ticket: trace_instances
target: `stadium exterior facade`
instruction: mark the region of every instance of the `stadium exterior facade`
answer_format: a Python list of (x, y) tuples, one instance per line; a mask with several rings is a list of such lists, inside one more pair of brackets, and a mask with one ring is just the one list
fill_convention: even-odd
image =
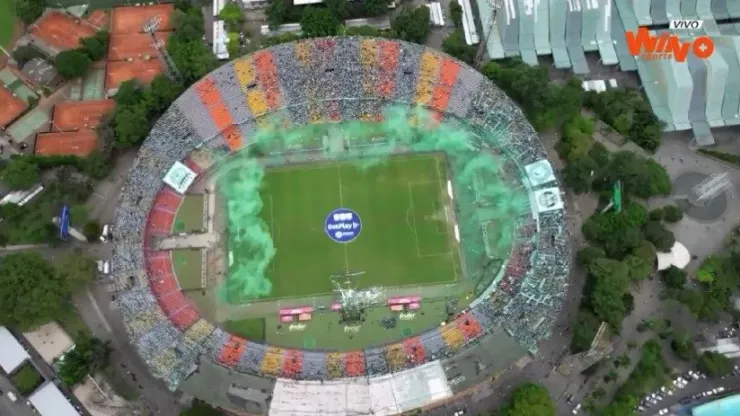
[[(714, 143), (710, 128), (740, 125), (740, 28), (736, 21), (740, 16), (740, 2), (728, 0), (702, 0), (688, 1), (666, 0), (523, 0), (502, 0), (503, 5), (497, 14), (494, 29), (488, 38), (487, 51), (492, 58), (521, 57), (523, 61), (531, 65), (538, 64), (538, 56), (552, 55), (556, 69), (572, 69), (574, 73), (587, 79), (599, 78), (598, 74), (591, 75), (586, 53), (597, 53), (603, 65), (618, 65), (622, 71), (637, 71), (655, 114), (665, 125), (665, 131), (693, 130), (698, 145), (709, 145)], [(638, 27), (647, 27), (657, 33), (667, 32), (670, 19), (703, 19), (703, 26), (697, 30), (670, 30), (684, 40), (704, 35), (711, 37), (717, 48), (708, 60), (697, 59), (692, 53), (684, 63), (672, 59), (646, 60), (631, 55), (626, 44), (625, 31), (636, 31)], [(484, 31), (483, 40), (491, 26), (491, 0), (477, 0)]]
[[(477, 71), (445, 55), (419, 45), (392, 40), (365, 38), (326, 38), (276, 46), (226, 64), (201, 79), (179, 98), (154, 126), (126, 180), (114, 226), (117, 231), (112, 269), (121, 311), (130, 340), (154, 376), (165, 381), (172, 390), (180, 389), (218, 406), (239, 411), (249, 410), (243, 400), (235, 399), (234, 389), (244, 386), (270, 393), (270, 414), (318, 413), (355, 414), (394, 414), (437, 403), (460, 391), (465, 384), (453, 383), (448, 366), (462, 350), (474, 354), (501, 347), (508, 356), (487, 364), (486, 374), (503, 371), (527, 351), (536, 353), (538, 341), (548, 337), (564, 298), (570, 266), (570, 240), (561, 193), (539, 138), (515, 104)], [(185, 297), (174, 276), (170, 255), (153, 247), (153, 238), (170, 236), (175, 214), (183, 196), (162, 181), (174, 165), (181, 163), (197, 174), (203, 174), (222, 156), (250, 146), (250, 137), (269, 115), (280, 111), (293, 125), (348, 120), (378, 121), (387, 105), (428, 108), (439, 120), (462, 121), (485, 137), (485, 131), (505, 129), (503, 144), (530, 196), (531, 208), (515, 232), (520, 236), (499, 278), (472, 303), (469, 309), (445, 326), (433, 328), (412, 340), (347, 353), (279, 348), (235, 337), (205, 320)], [(322, 394), (333, 397), (306, 409), (304, 401)], [(416, 358), (398, 361), (395, 357), (405, 353)]]

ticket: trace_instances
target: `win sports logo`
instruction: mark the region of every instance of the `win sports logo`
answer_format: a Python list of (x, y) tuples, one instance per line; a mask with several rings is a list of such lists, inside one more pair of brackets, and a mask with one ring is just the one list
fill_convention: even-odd
[[(637, 32), (631, 31), (626, 31), (626, 40), (629, 51), (633, 56), (639, 56), (644, 60), (673, 59), (678, 62), (685, 62), (690, 51), (699, 59), (707, 59), (712, 55), (715, 49), (715, 44), (711, 38), (703, 35), (698, 37), (681, 40), (678, 36), (669, 32), (665, 32), (658, 36), (651, 35), (647, 28), (641, 27)], [(672, 20), (670, 27), (675, 30), (685, 29), (689, 30), (701, 28), (703, 21), (687, 20)]]

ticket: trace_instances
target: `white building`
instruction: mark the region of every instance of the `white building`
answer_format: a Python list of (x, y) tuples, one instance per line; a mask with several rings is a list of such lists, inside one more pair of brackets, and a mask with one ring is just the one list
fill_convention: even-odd
[(18, 341), (6, 327), (0, 327), (0, 367), (8, 374), (12, 373), (22, 365), (26, 360), (30, 359), (30, 355), (26, 351), (24, 347)]

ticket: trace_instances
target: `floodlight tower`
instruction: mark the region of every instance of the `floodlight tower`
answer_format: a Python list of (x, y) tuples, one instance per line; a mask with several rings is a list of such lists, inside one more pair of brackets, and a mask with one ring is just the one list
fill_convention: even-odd
[[(480, 69), (480, 66), (487, 51), (486, 51), (489, 39), (493, 31), (497, 29), (496, 19), (498, 11), (501, 8), (502, 0), (488, 0), (490, 6), (492, 10), (491, 13), (491, 21), (486, 34), (485, 32), (485, 38), (480, 40), (473, 66), (477, 69)], [(484, 26), (483, 28), (484, 32), (486, 29)]]
[(144, 23), (142, 27), (143, 31), (152, 37), (154, 47), (159, 53), (165, 64), (165, 71), (167, 76), (174, 81), (180, 82), (182, 79), (181, 75), (174, 62), (168, 53), (165, 46), (165, 42), (161, 39), (157, 39), (156, 34), (161, 22), (161, 16), (157, 15)]

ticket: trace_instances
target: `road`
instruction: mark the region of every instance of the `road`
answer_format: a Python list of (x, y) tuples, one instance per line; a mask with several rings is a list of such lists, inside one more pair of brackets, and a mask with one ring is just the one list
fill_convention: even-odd
[[(0, 415), (25, 416), (33, 416), (34, 414), (30, 406), (26, 405), (24, 401), (20, 399), (20, 395), (9, 380), (4, 376), (0, 374), (0, 392), (2, 393), (0, 396)], [(7, 396), (7, 392), (12, 392), (19, 398), (17, 402), (13, 403)]]
[[(725, 397), (730, 392), (736, 393), (740, 392), (740, 377), (733, 376), (725, 379), (702, 379), (690, 382), (686, 387), (675, 392), (674, 396), (665, 396), (664, 400), (640, 413), (640, 415), (648, 416), (657, 415), (661, 409), (670, 408), (675, 411), (680, 405), (679, 401), (684, 398), (719, 387), (723, 387), (726, 389), (724, 393)], [(691, 404), (700, 404), (714, 400), (717, 397), (711, 397), (708, 399), (701, 399)]]

